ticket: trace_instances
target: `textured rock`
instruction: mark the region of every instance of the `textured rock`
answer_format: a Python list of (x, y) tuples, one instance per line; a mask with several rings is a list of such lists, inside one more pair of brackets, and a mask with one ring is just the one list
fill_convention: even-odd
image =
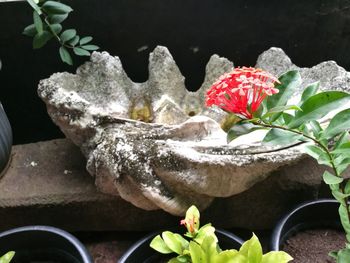
[[(208, 207), (216, 197), (228, 197), (245, 191), (283, 165), (290, 164), (303, 157), (299, 147), (292, 147), (284, 150), (268, 149), (251, 141), (252, 136), (244, 138), (238, 143), (226, 145), (226, 135), (219, 125), (224, 123), (226, 116), (224, 112), (214, 108), (206, 109), (204, 105), (204, 95), (209, 86), (223, 73), (230, 70), (232, 63), (215, 55), (210, 60), (207, 66), (205, 82), (197, 92), (188, 92), (185, 87), (183, 77), (167, 49), (158, 46), (150, 56), (149, 71), (149, 80), (144, 83), (133, 83), (127, 76), (118, 57), (112, 57), (107, 53), (94, 52), (90, 61), (79, 68), (76, 75), (65, 73), (57, 73), (39, 83), (38, 95), (46, 102), (49, 115), (65, 134), (69, 138), (80, 147), (87, 159), (87, 169), (95, 178), (95, 184), (103, 192), (119, 196), (139, 207), (148, 210), (162, 209), (173, 214), (179, 215), (184, 213), (189, 205), (194, 203), (201, 209)], [(346, 89), (350, 74), (333, 62), (324, 62), (310, 69), (300, 69), (304, 79), (303, 86), (320, 79), (321, 89)], [(281, 49), (272, 48), (261, 55), (258, 60), (258, 66), (277, 74), (296, 67)]]

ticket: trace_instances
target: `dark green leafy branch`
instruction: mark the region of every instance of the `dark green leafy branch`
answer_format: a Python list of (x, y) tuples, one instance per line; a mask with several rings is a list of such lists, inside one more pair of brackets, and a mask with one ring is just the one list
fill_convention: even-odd
[(80, 37), (77, 33), (75, 29), (71, 29), (63, 30), (61, 23), (66, 20), (69, 14), (73, 10), (69, 5), (54, 1), (32, 0), (26, 0), (33, 9), (33, 23), (24, 29), (23, 34), (28, 36), (33, 37), (33, 48), (38, 49), (44, 46), (50, 39), (56, 39), (60, 46), (59, 51), (60, 57), (62, 61), (72, 66), (73, 62), (71, 52), (79, 56), (90, 56), (90, 52), (99, 49), (99, 47), (90, 43), (94, 39), (90, 36)]
[(345, 248), (329, 254), (336, 259), (338, 263), (350, 262), (350, 209), (349, 205), (350, 189), (350, 180), (344, 176), (344, 172), (350, 166), (350, 139), (348, 131), (350, 128), (350, 109), (346, 109), (339, 112), (331, 119), (326, 127), (322, 126), (319, 120), (340, 106), (350, 101), (350, 94), (345, 92), (337, 91), (326, 91), (317, 93), (318, 87), (318, 83), (314, 83), (305, 88), (298, 105), (287, 105), (287, 101), (300, 85), (301, 81), (300, 74), (296, 71), (290, 71), (279, 77), (279, 93), (273, 96), (269, 97), (262, 110), (261, 117), (257, 116), (254, 119), (241, 121), (230, 129), (227, 136), (227, 140), (231, 141), (240, 136), (251, 132), (258, 129), (267, 129), (268, 131), (263, 140), (264, 144), (284, 146), (299, 143), (303, 143), (305, 153), (316, 159), (319, 164), (328, 166), (331, 170), (326, 170), (323, 175), (323, 180), (330, 188), (335, 199), (340, 203), (339, 210), (339, 214), (341, 222), (346, 234), (347, 243)]

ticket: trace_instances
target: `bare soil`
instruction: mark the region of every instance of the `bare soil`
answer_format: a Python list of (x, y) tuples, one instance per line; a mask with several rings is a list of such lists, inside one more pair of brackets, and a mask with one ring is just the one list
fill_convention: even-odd
[(341, 249), (341, 248), (345, 247), (346, 238), (344, 232), (332, 229), (314, 229), (298, 233), (294, 236), (290, 237), (286, 242), (282, 248), (282, 250), (287, 252), (294, 258), (293, 263), (333, 263), (336, 261), (328, 256), (328, 252)]

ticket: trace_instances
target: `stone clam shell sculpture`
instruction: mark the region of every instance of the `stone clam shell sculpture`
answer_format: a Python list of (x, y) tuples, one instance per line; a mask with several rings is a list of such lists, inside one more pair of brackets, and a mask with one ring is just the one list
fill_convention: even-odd
[[(124, 71), (120, 59), (105, 52), (93, 52), (90, 61), (79, 67), (76, 74), (57, 73), (39, 83), (38, 94), (46, 104), (49, 115), (67, 137), (80, 147), (87, 160), (87, 170), (95, 179), (95, 184), (102, 192), (120, 196), (138, 207), (148, 210), (162, 209), (174, 215), (183, 215), (191, 204), (195, 204), (201, 209), (208, 207), (215, 197), (227, 197), (241, 193), (265, 178), (273, 171), (284, 165), (289, 164), (303, 157), (299, 146), (282, 149), (265, 148), (251, 139), (257, 135), (247, 137), (227, 145), (226, 134), (221, 128), (227, 120), (227, 114), (219, 108), (206, 108), (204, 103), (206, 91), (219, 76), (232, 69), (233, 64), (226, 59), (213, 54), (207, 65), (204, 83), (198, 91), (194, 92), (187, 91), (184, 82), (184, 78), (166, 47), (158, 47), (150, 54), (149, 65), (149, 80), (143, 83), (133, 83)], [(321, 89), (345, 90), (349, 86), (350, 78), (349, 73), (332, 61), (322, 63), (312, 68), (297, 68), (280, 48), (271, 48), (259, 57), (257, 66), (277, 75), (291, 69), (299, 69), (303, 80), (301, 89), (312, 82), (319, 81)]]

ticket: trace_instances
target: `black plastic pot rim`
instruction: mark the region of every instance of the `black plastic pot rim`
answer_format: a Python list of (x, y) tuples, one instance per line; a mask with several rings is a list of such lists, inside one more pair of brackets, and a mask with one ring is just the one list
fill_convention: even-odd
[(324, 198), (326, 199), (320, 199), (309, 201), (304, 202), (295, 207), (294, 209), (289, 212), (279, 220), (272, 232), (270, 243), (270, 249), (274, 251), (278, 251), (280, 246), (280, 240), (282, 237), (282, 231), (287, 222), (299, 211), (316, 204), (333, 203), (337, 203), (339, 202), (334, 199), (328, 199)]
[(69, 241), (75, 248), (79, 253), (84, 263), (91, 263), (93, 262), (89, 254), (82, 243), (75, 237), (71, 234), (64, 230), (55, 227), (43, 225), (29, 225), (31, 226), (27, 226), (19, 227), (4, 231), (0, 233), (0, 238), (18, 233), (25, 232), (34, 232), (39, 231), (52, 233), (58, 236), (60, 236)]

